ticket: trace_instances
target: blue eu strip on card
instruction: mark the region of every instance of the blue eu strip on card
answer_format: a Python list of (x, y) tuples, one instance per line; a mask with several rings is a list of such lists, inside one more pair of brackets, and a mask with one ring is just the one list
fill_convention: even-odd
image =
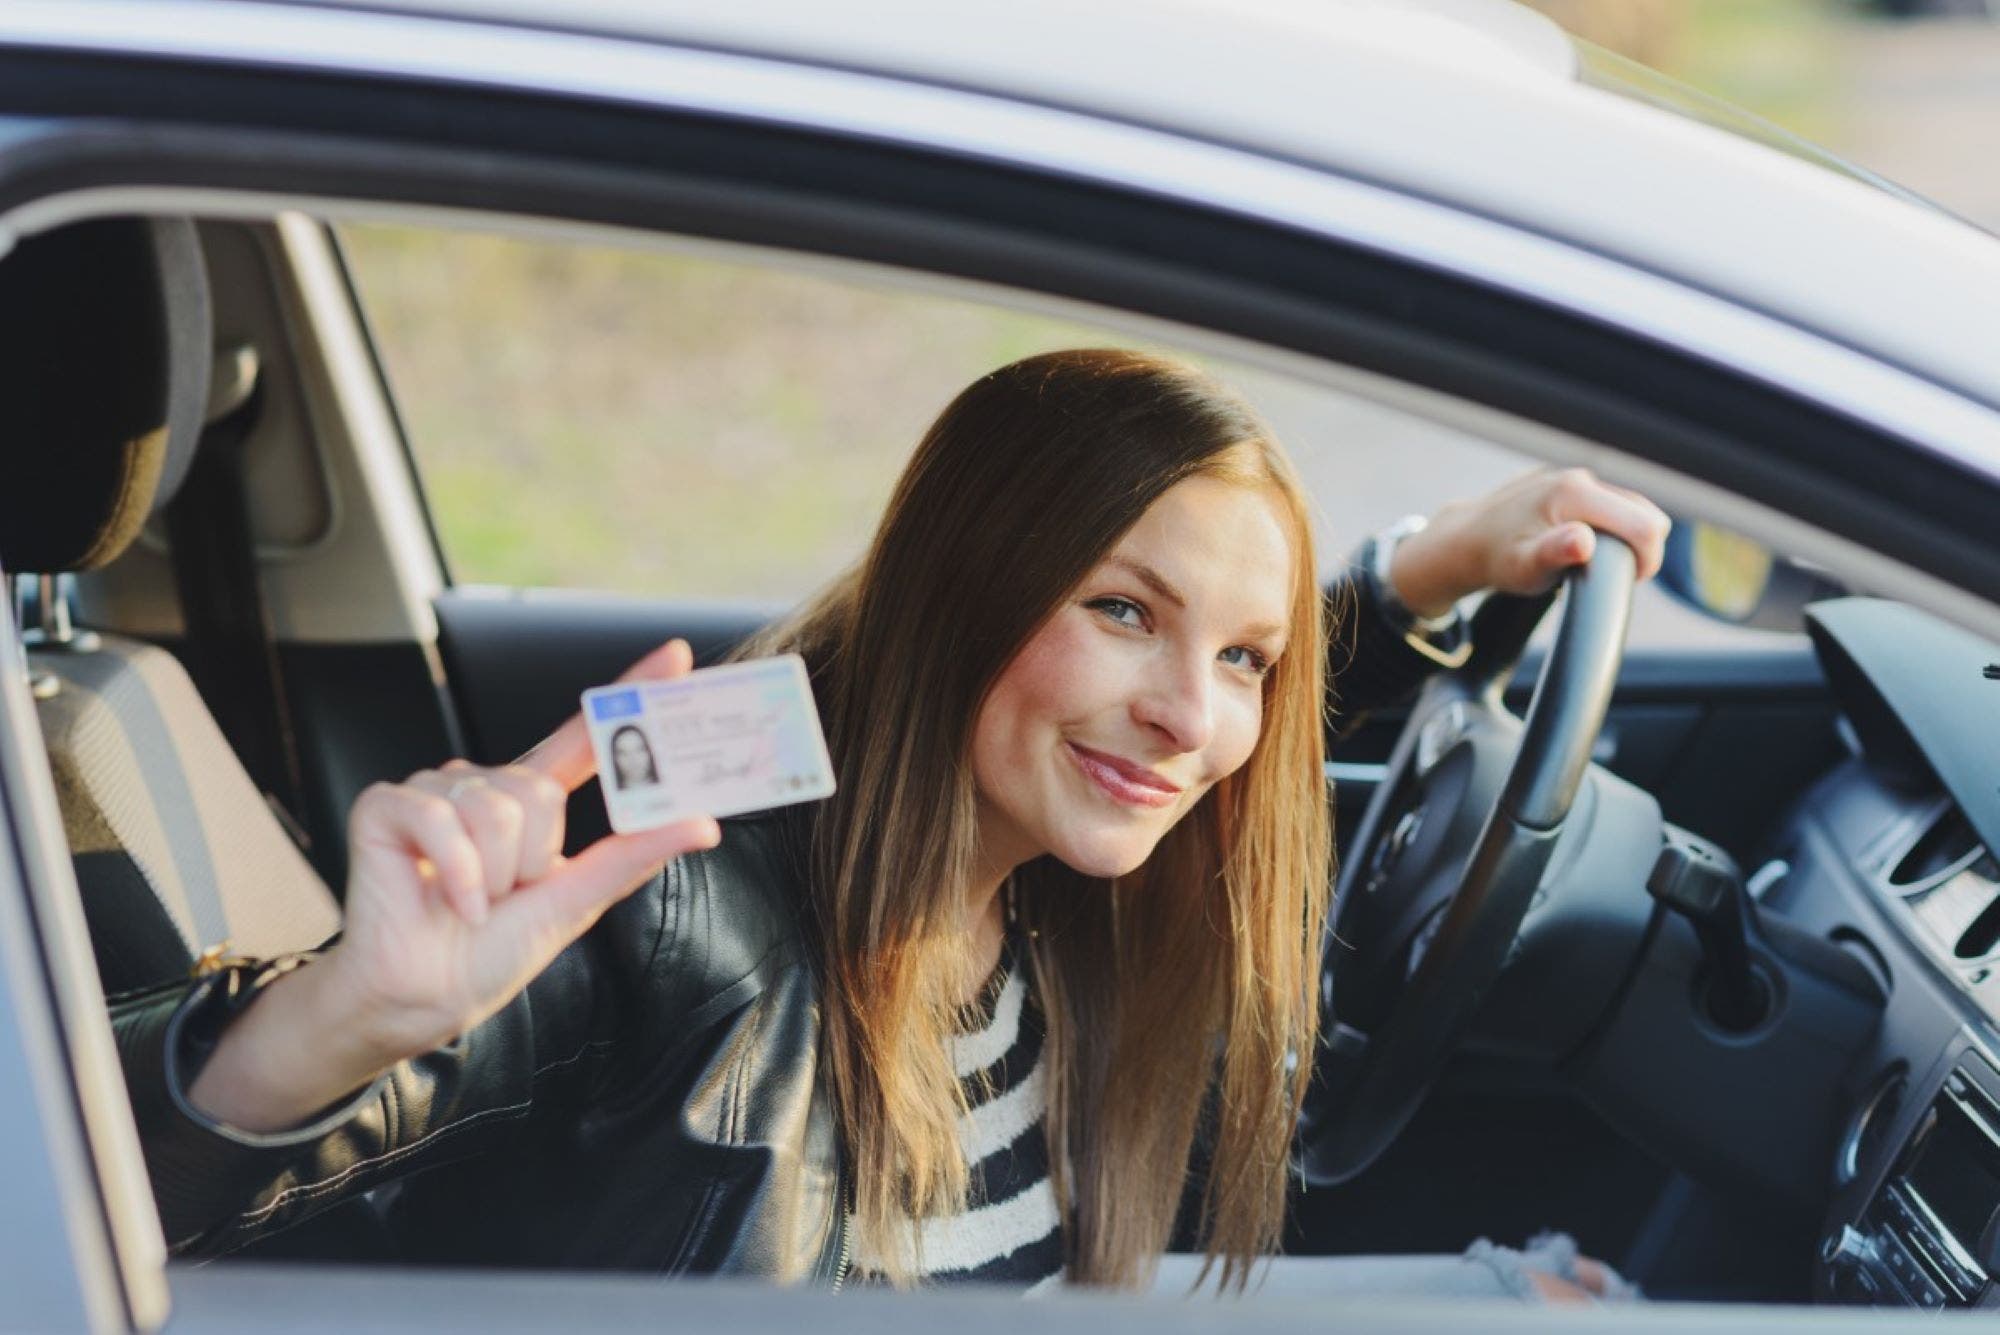
[(722, 817), (829, 797), (835, 790), (834, 777), (802, 659), (793, 654), (695, 671), (675, 680), (619, 684), (585, 691), (582, 699), (612, 829), (626, 833), (696, 816)]

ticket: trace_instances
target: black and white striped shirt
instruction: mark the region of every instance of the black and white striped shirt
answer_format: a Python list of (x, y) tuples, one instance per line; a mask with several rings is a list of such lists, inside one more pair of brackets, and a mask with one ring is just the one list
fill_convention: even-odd
[[(922, 1244), (903, 1259), (929, 1284), (980, 1282), (1036, 1289), (1060, 1283), (1063, 1261), (1060, 1220), (1048, 1172), (1044, 1046), (1046, 1025), (1021, 953), (1010, 933), (992, 980), (966, 1012), (966, 1024), (952, 1041), (952, 1056), (968, 1107), (960, 1119), (959, 1138), (970, 1168), (969, 1200), (963, 1213), (926, 1219), (913, 1226)], [(878, 1257), (857, 1256), (856, 1273), (864, 1278), (882, 1273)]]

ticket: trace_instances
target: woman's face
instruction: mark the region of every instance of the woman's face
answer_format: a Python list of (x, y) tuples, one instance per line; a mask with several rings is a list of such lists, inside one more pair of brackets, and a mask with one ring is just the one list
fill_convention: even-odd
[(1217, 782), (1247, 761), (1259, 736), (1264, 673), (1284, 649), (1293, 555), (1277, 497), (1266, 489), (1198, 476), (1164, 492), (1004, 669), (975, 722), (971, 758), (979, 797), (982, 863), (1005, 870), (1046, 852), (1088, 876), (1118, 876), (1139, 867), (1163, 834)]
[(651, 765), (650, 751), (644, 738), (638, 732), (620, 732), (612, 741), (613, 757), (622, 782), (628, 784), (645, 780)]

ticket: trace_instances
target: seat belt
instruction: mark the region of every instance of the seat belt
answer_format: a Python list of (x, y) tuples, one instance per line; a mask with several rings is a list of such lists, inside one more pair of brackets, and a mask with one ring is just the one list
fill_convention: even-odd
[(255, 357), (240, 349), (219, 359), (215, 388), (225, 397), (213, 407), (183, 485), (166, 512), (174, 575), (186, 628), (184, 656), (200, 695), (276, 818), (303, 851), (311, 848), (303, 818), (303, 774), (280, 656), (271, 634), (260, 585), (243, 461), (263, 401)]

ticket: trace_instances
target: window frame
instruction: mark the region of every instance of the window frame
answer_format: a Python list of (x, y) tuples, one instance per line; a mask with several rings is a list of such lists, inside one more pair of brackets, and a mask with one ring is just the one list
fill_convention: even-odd
[[(358, 200), (537, 217), (557, 198), (567, 223), (674, 232), (924, 271), (1162, 318), (1276, 354), (1297, 353), (1477, 404), (1645, 458), (1752, 504), (1762, 522), (1801, 521), (1782, 545), (1838, 570), (1853, 554), (1818, 535), (1860, 532), (1897, 567), (1876, 586), (2000, 635), (2000, 615), (1978, 593), (2000, 585), (2000, 557), (1986, 541), (1982, 516), (2000, 490), (2000, 431), (1992, 411), (1902, 371), (1765, 316), (1518, 229), (1290, 164), (1257, 161), (1313, 199), (1316, 218), (1253, 213), (1243, 200), (1176, 197), (1113, 178), (1080, 179), (1070, 166), (974, 159), (952, 145), (925, 151), (820, 125), (532, 91), (209, 64), (67, 55), (25, 59), (0, 47), (9, 94), (0, 111), (128, 117), (148, 128), (143, 150), (94, 132), (55, 155), (44, 123), (37, 170), (0, 184), (0, 210), (38, 227), (93, 207), (46, 196), (115, 181), (126, 200), (210, 190), (240, 213), (244, 197)], [(1413, 236), (1404, 248), (1380, 233), (1355, 240), (1343, 209), (1366, 205), (1384, 222), (1400, 210)], [(1189, 173), (1243, 157), (1181, 140)], [(1698, 346), (1760, 350), (1745, 366), (1719, 363)], [(1513, 272), (1493, 272), (1493, 254), (1532, 251)], [(1606, 314), (1586, 315), (1595, 283)], [(963, 94), (982, 113), (993, 100)]]
[(170, 1305), (163, 1269), (166, 1251), (116, 1055), (52, 780), (46, 765), (21, 635), (12, 615), (0, 615), (0, 814), (0, 1134), (0, 1178), (10, 1185), (0, 1203), (0, 1238), (6, 1239), (4, 1321), (46, 1331), (146, 1329), (165, 1321)]

